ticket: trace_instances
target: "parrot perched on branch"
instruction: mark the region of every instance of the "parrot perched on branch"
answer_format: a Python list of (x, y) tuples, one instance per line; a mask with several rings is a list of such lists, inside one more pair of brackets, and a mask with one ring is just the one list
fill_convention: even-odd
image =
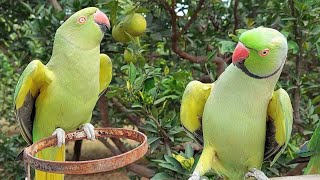
[[(57, 147), (49, 148), (37, 153), (37, 157), (42, 159), (58, 161), (65, 161), (65, 131), (73, 131), (78, 128), (83, 129), (86, 134), (88, 139), (95, 140), (94, 127), (90, 123), (92, 112), (100, 94), (105, 90), (111, 81), (112, 75), (112, 63), (109, 57), (104, 54), (100, 54), (100, 44), (106, 30), (110, 28), (110, 23), (108, 17), (97, 8), (91, 7), (80, 10), (67, 19), (57, 30), (55, 36), (52, 55), (50, 61), (45, 65), (38, 60), (31, 61), (22, 74), (17, 84), (14, 95), (14, 99), (16, 115), (21, 127), (21, 133), (26, 141), (31, 144), (43, 138), (53, 135), (57, 136)], [(49, 173), (36, 170), (35, 178), (43, 180), (48, 179), (64, 179), (62, 174)]]
[(194, 171), (190, 179), (198, 179), (211, 169), (227, 179), (236, 180), (240, 180), (244, 178), (253, 177), (260, 180), (268, 179), (260, 169), (262, 165), (264, 158), (273, 158), (271, 165), (275, 162), (284, 151), (290, 138), (292, 128), (293, 116), (293, 112), (290, 99), (286, 91), (282, 89), (274, 91), (275, 86), (279, 78), (287, 56), (287, 40), (281, 33), (276, 30), (263, 27), (259, 27), (245, 32), (239, 37), (239, 41), (233, 53), (232, 62), (214, 83), (210, 84), (204, 84), (198, 81), (193, 81), (188, 84), (183, 95), (181, 106), (181, 122), (185, 129), (194, 134), (197, 139), (204, 144), (202, 153)]

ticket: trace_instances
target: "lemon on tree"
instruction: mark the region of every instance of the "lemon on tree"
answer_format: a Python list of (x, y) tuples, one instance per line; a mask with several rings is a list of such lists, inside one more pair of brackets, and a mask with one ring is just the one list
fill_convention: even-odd
[(137, 60), (135, 57), (129, 50), (125, 49), (124, 54), (124, 58), (125, 62), (130, 63), (130, 62), (135, 63)]
[(131, 36), (135, 37), (140, 36), (145, 32), (147, 25), (147, 23), (145, 19), (142, 15), (138, 13), (133, 13), (135, 14), (131, 14), (127, 15), (123, 21), (125, 29), (125, 31), (131, 35)]
[(126, 34), (124, 24), (125, 23), (121, 22), (119, 24), (115, 26), (112, 30), (112, 36), (116, 41), (124, 43), (130, 42), (130, 37)]

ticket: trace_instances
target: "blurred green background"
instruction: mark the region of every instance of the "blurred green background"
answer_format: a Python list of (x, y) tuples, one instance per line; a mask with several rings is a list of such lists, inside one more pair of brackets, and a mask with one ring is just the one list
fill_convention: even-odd
[[(304, 141), (310, 138), (319, 121), (320, 106), (320, 35), (320, 0), (267, 0), (263, 1), (253, 0), (240, 1), (236, 0), (156, 0), (152, 1), (116, 0), (63, 0), (59, 1), (29, 0), (24, 1), (12, 0), (0, 0), (0, 139), (0, 179), (19, 179), (24, 176), (23, 163), (14, 159), (26, 144), (19, 133), (19, 127), (15, 118), (13, 104), (13, 92), (19, 76), (30, 61), (38, 59), (45, 63), (50, 59), (55, 31), (68, 16), (80, 9), (91, 6), (98, 7), (110, 17), (113, 26), (133, 10), (144, 15), (147, 21), (147, 32), (140, 37), (140, 42), (119, 43), (113, 40), (110, 32), (106, 33), (101, 46), (101, 52), (109, 55), (113, 61), (113, 79), (107, 93), (99, 101), (94, 113), (93, 121), (95, 126), (136, 127), (148, 135), (149, 151), (144, 160), (148, 162), (147, 167), (149, 177), (156, 175), (153, 179), (163, 179), (167, 178), (186, 179), (192, 171), (201, 152), (201, 147), (188, 136), (180, 125), (179, 114), (181, 96), (187, 83), (194, 79), (204, 82), (214, 82), (230, 62), (231, 56), (239, 35), (243, 30), (261, 26), (271, 27), (280, 31), (287, 37), (289, 47), (288, 58), (277, 86), (285, 89), (290, 95), (294, 110), (294, 124), (292, 136), (288, 148), (275, 165), (270, 167), (267, 161), (262, 169), (269, 176), (282, 176), (288, 174), (300, 174), (305, 166), (287, 165), (287, 162), (297, 156), (297, 152)], [(123, 59), (125, 48), (131, 53), (136, 62), (130, 64)], [(136, 179), (142, 176), (141, 172), (135, 172), (129, 178)], [(119, 142), (126, 148), (130, 148), (131, 143)], [(176, 158), (179, 152), (184, 159)], [(208, 175), (210, 179), (215, 175)]]

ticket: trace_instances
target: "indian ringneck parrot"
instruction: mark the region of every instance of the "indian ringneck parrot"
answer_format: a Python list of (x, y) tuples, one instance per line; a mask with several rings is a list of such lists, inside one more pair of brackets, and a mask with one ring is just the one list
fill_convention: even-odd
[[(100, 94), (106, 89), (110, 82), (112, 77), (112, 63), (109, 57), (104, 54), (100, 54), (100, 43), (107, 28), (110, 29), (110, 23), (108, 17), (96, 7), (90, 7), (81, 10), (75, 13), (64, 22), (57, 30), (55, 35), (52, 55), (49, 62), (45, 65), (40, 61), (36, 60), (31, 61), (23, 72), (17, 84), (14, 95), (14, 100), (16, 115), (21, 127), (21, 133), (25, 140), (30, 144), (34, 143), (43, 138), (53, 135), (57, 136), (57, 147), (48, 148), (36, 154), (38, 158), (57, 161), (65, 161), (65, 131), (73, 131), (78, 128), (83, 129), (86, 134), (88, 139), (95, 140), (94, 127), (90, 123), (92, 112)], [(36, 170), (35, 179), (63, 179), (64, 175), (60, 174), (48, 173)]]
[(232, 62), (214, 83), (210, 84), (205, 84), (198, 81), (193, 81), (188, 84), (185, 90), (182, 98), (180, 115), (182, 124), (186, 130), (194, 134), (197, 139), (203, 143), (203, 150), (195, 169), (190, 179), (198, 179), (211, 169), (228, 179), (232, 179), (239, 180), (245, 177), (255, 177), (258, 179), (268, 179), (260, 170), (264, 159), (273, 157), (272, 165), (284, 151), (288, 143), (291, 134), (293, 118), (293, 112), (290, 99), (286, 91), (282, 89), (274, 91), (275, 86), (279, 78), (287, 56), (287, 40), (281, 33), (276, 30), (263, 27), (259, 27), (245, 32), (239, 37), (239, 41), (233, 53)]

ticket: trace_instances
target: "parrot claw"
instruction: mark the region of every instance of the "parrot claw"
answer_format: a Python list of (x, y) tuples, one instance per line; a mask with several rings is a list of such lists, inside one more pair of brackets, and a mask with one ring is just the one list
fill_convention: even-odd
[(95, 140), (95, 136), (94, 127), (91, 123), (87, 123), (83, 124), (81, 128), (85, 133), (87, 135), (87, 139), (90, 139), (91, 141)]
[(250, 171), (245, 174), (245, 179), (250, 178), (248, 177), (253, 177), (257, 180), (269, 180), (269, 178), (261, 171), (255, 168), (253, 168), (249, 170)]
[(64, 143), (65, 145), (65, 131), (61, 128), (57, 128), (52, 134), (52, 135), (56, 135), (57, 137), (57, 146), (60, 148)]
[(200, 173), (198, 172), (193, 172), (192, 176), (187, 180), (200, 180)]

